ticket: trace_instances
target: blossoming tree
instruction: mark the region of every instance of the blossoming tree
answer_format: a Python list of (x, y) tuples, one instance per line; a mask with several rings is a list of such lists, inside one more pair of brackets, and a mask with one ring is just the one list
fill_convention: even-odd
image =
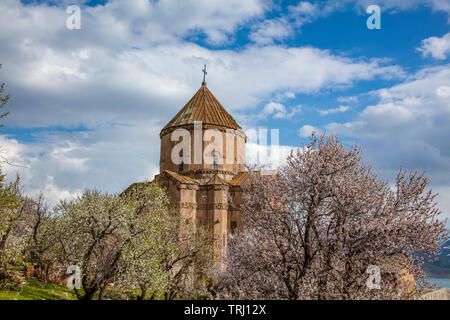
[[(422, 174), (401, 169), (392, 186), (378, 177), (362, 159), (361, 149), (356, 145), (347, 150), (336, 136), (313, 135), (309, 143), (289, 156), (286, 164), (273, 176), (260, 175), (257, 171), (250, 171), (254, 182), (245, 188), (245, 202), (240, 208), (244, 221), (244, 232), (230, 239), (227, 260), (227, 270), (222, 276), (222, 296), (226, 298), (268, 299), (397, 299), (406, 298), (402, 279), (407, 275), (413, 276), (416, 281), (424, 281), (425, 275), (421, 267), (424, 259), (434, 254), (439, 249), (439, 240), (445, 235), (444, 222), (438, 219), (440, 213), (436, 206), (436, 195), (427, 189), (428, 179)], [(380, 272), (380, 287), (368, 285), (370, 265)]]

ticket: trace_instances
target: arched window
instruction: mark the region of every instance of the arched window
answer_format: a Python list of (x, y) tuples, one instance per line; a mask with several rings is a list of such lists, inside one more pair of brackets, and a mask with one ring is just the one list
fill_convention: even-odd
[(218, 170), (218, 156), (215, 154), (214, 153), (213, 160), (213, 168), (214, 170)]
[(183, 156), (180, 156), (180, 161), (179, 165), (178, 170), (179, 173), (183, 172), (184, 168)]

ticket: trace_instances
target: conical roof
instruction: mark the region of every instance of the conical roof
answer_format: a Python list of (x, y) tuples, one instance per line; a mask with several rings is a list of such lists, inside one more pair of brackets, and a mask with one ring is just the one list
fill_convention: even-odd
[(205, 82), (203, 82), (201, 87), (193, 97), (189, 101), (161, 131), (162, 134), (167, 128), (191, 124), (195, 121), (200, 121), (204, 124), (233, 129), (242, 129), (208, 89)]

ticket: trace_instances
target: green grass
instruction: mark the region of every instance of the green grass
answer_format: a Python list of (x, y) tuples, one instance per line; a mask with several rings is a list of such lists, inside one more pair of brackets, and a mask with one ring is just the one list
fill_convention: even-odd
[[(24, 284), (22, 290), (19, 290), (17, 283), (13, 285), (13, 290), (0, 290), (0, 300), (77, 300), (74, 290), (68, 289), (66, 286), (57, 284), (42, 282), (34, 278), (26, 278), (27, 284)], [(121, 300), (118, 293), (119, 289), (110, 287), (105, 291), (105, 300)], [(126, 296), (132, 300), (136, 299), (136, 295), (139, 294), (139, 290), (121, 290), (122, 294), (121, 297)], [(98, 300), (98, 292), (93, 296), (93, 300)], [(79, 293), (84, 294), (82, 288)], [(8, 283), (11, 284), (10, 280)]]
[(73, 290), (68, 289), (68, 288), (62, 285), (54, 284), (50, 283), (40, 282), (35, 279), (31, 278), (26, 279), (27, 284), (24, 284), (22, 290), (19, 291), (17, 285), (14, 286), (15, 290), (0, 290), (0, 300), (76, 300), (77, 298)]
[[(17, 283), (13, 285), (11, 281), (8, 280), (9, 285), (14, 288), (11, 290), (0, 290), (0, 300), (78, 300), (73, 289), (68, 289), (67, 286), (51, 283), (42, 282), (34, 278), (26, 278), (26, 284), (23, 285), (22, 290), (19, 290)], [(140, 290), (132, 289), (125, 290), (112, 287), (107, 287), (104, 297), (104, 300), (120, 300), (126, 297), (130, 300), (135, 300), (136, 296), (140, 294)], [(98, 300), (98, 292), (94, 295), (93, 300)], [(147, 299), (151, 297), (151, 292), (147, 292)], [(83, 289), (79, 289), (82, 296), (84, 293)]]

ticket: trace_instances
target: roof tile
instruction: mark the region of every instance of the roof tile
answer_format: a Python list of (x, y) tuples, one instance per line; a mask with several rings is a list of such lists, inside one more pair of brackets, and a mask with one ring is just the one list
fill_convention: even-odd
[(179, 182), (185, 184), (196, 184), (196, 182), (192, 179), (191, 178), (168, 170), (164, 170), (164, 172), (168, 174), (168, 175), (172, 177)]
[(209, 90), (204, 82), (204, 84), (190, 100), (175, 116), (162, 130), (163, 131), (169, 128), (188, 124), (192, 124), (196, 121), (200, 121), (204, 124), (212, 125), (234, 129), (241, 129), (241, 128), (229, 113), (225, 109)]
[(231, 180), (230, 184), (233, 186), (239, 186), (252, 183), (251, 182), (251, 175), (247, 172), (241, 172)]

